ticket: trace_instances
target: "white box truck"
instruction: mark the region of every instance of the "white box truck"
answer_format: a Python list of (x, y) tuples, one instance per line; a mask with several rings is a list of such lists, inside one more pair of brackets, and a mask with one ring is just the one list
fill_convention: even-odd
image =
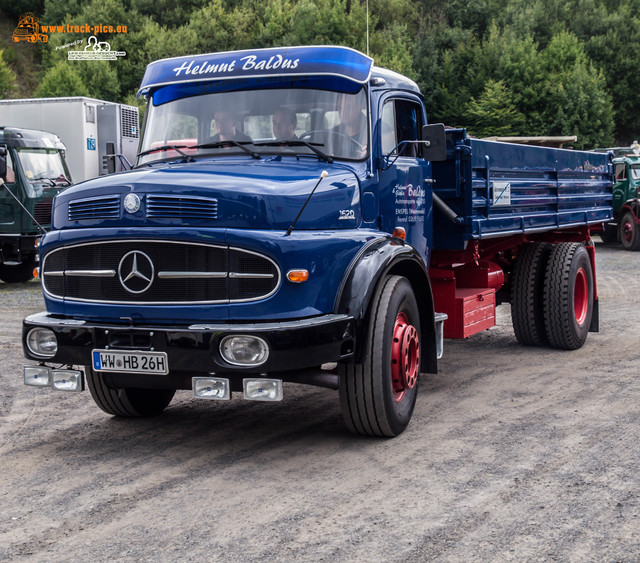
[[(135, 163), (139, 140), (139, 113), (137, 107), (85, 97), (64, 97), (60, 98), (45, 98), (0, 100), (0, 126), (9, 126), (33, 129), (50, 132), (58, 135), (67, 148), (65, 158), (75, 183), (106, 174), (128, 169), (123, 157), (130, 163)], [(102, 158), (109, 155), (123, 155), (110, 158)]]

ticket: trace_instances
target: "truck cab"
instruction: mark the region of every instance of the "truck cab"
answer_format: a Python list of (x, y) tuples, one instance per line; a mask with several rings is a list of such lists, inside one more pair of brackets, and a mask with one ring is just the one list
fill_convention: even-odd
[(64, 158), (65, 147), (56, 135), (45, 132), (13, 127), (0, 127), (0, 147), (3, 153), (0, 157), (4, 169), (3, 183), (0, 187), (0, 279), (6, 282), (23, 282), (32, 279), (37, 257), (37, 241), (50, 228), (52, 203), (54, 197), (63, 189), (72, 183)]
[(614, 218), (616, 223), (608, 225), (603, 233), (603, 237), (606, 242), (614, 242), (619, 239), (625, 249), (630, 250), (640, 250), (640, 231), (638, 201), (640, 190), (640, 154), (629, 151), (629, 153), (615, 157), (613, 161), (615, 180), (613, 188), (613, 200)]

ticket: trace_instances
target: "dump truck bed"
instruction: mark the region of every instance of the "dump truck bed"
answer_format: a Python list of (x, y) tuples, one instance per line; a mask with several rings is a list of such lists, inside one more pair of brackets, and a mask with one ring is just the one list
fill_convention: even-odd
[[(433, 191), (453, 213), (443, 213), (442, 208), (434, 212), (434, 248), (438, 250), (461, 249), (471, 240), (547, 231), (602, 223), (612, 219), (612, 171), (610, 154), (530, 146), (480, 140), (467, 137), (464, 129), (447, 130), (447, 160), (433, 163)], [(457, 217), (456, 222), (451, 218), (454, 213)]]

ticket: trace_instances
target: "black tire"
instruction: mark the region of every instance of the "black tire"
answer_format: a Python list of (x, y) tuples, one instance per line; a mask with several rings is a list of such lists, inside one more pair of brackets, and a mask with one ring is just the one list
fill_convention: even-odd
[(107, 386), (100, 374), (87, 367), (86, 370), (88, 387), (95, 403), (105, 412), (114, 416), (134, 418), (150, 417), (161, 413), (169, 404), (173, 398), (175, 390), (142, 389), (138, 388), (114, 389)]
[(511, 291), (511, 308), (512, 324), (516, 338), (521, 344), (529, 346), (542, 346), (547, 344), (543, 303), (545, 278), (547, 263), (553, 246), (548, 243), (533, 243), (527, 245), (519, 255), (515, 265)]
[(622, 219), (619, 225), (619, 234), (622, 245), (625, 250), (635, 251), (640, 249), (640, 228), (636, 223), (634, 214), (628, 210), (623, 214)]
[(618, 242), (618, 238), (619, 230), (617, 226), (611, 225), (606, 225), (603, 231), (599, 233), (600, 237), (605, 244), (614, 244)]
[(554, 347), (571, 350), (580, 348), (586, 340), (589, 330), (593, 313), (594, 283), (592, 267), (587, 250), (580, 243), (561, 243), (554, 246), (548, 261), (545, 279), (544, 312), (546, 333), (549, 344)]
[[(372, 303), (370, 324), (367, 330), (363, 364), (350, 364), (340, 365), (340, 397), (343, 416), (348, 429), (355, 434), (392, 437), (401, 433), (407, 426), (411, 418), (417, 397), (420, 359), (420, 323), (418, 307), (411, 285), (405, 277), (389, 276), (382, 283)], [(405, 367), (407, 376), (398, 375)]]
[(30, 281), (33, 277), (33, 271), (35, 267), (36, 259), (35, 254), (31, 254), (24, 258), (23, 258), (22, 262), (17, 264), (0, 264), (0, 279), (7, 283), (21, 283)]

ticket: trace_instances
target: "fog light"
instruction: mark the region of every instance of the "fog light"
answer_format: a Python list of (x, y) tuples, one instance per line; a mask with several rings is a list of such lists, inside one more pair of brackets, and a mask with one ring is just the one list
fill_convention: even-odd
[(47, 328), (36, 327), (30, 330), (26, 337), (26, 343), (27, 347), (32, 354), (36, 356), (50, 358), (55, 356), (58, 347), (56, 337), (53, 331)]
[(204, 377), (192, 377), (192, 384), (194, 397), (203, 399), (216, 400), (230, 400), (231, 396), (229, 379), (224, 378)]
[(281, 401), (283, 397), (283, 388), (281, 380), (269, 379), (243, 379), (244, 398), (249, 400), (264, 401)]
[(79, 392), (84, 390), (84, 383), (83, 372), (78, 370), (64, 369), (54, 369), (52, 372), (52, 385), (53, 389), (61, 391)]
[(51, 368), (44, 366), (23, 366), (24, 384), (30, 386), (43, 387), (47, 387), (51, 386)]
[(257, 366), (265, 363), (269, 355), (269, 349), (267, 343), (259, 337), (246, 335), (235, 335), (223, 338), (220, 344), (220, 352), (225, 361), (233, 365), (248, 366)]

